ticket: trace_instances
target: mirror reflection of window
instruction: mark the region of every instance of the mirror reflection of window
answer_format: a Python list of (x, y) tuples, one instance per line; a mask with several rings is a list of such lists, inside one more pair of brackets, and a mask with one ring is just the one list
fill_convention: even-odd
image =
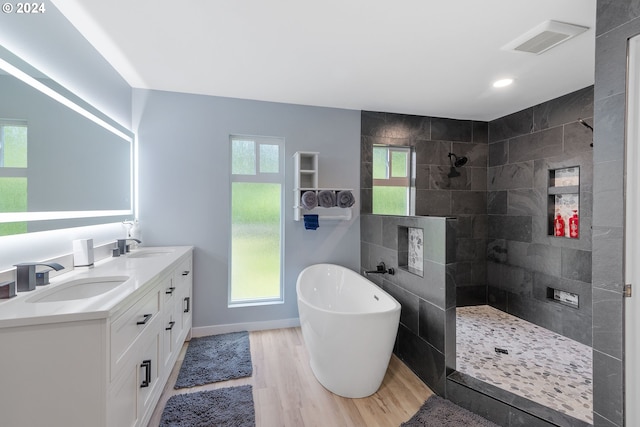
[(7, 168), (27, 168), (27, 121), (0, 119), (0, 167)]
[(411, 209), (411, 147), (373, 145), (373, 190), (372, 213), (390, 215), (410, 215)]
[[(0, 119), (0, 193), (2, 197), (0, 201), (0, 212), (4, 213), (13, 212), (27, 212), (27, 122), (22, 120), (16, 120)], [(0, 223), (0, 235), (6, 235), (23, 233), (27, 232), (27, 222), (14, 222), (12, 223)]]

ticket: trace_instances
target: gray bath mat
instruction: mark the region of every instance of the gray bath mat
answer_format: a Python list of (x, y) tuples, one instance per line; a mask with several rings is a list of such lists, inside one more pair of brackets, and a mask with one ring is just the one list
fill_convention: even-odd
[(255, 427), (255, 412), (251, 385), (242, 386), (175, 395), (168, 400), (163, 412), (160, 423), (160, 427), (220, 427), (224, 426), (243, 427)]
[(463, 426), (468, 427), (500, 427), (495, 424), (447, 400), (434, 395), (429, 398), (412, 418), (408, 421), (401, 424), (401, 427), (444, 427), (448, 426), (453, 427)]
[(252, 376), (252, 366), (248, 333), (247, 331), (195, 338), (190, 341), (174, 387), (176, 389), (190, 387), (237, 378)]

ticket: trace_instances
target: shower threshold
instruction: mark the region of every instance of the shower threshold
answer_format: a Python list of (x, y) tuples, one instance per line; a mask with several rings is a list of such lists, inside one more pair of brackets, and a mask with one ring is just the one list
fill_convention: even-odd
[[(477, 380), (581, 421), (587, 424), (593, 424), (592, 403), (592, 348), (489, 306), (478, 306), (460, 307), (456, 308), (456, 369), (461, 375), (457, 379), (467, 384), (478, 384)], [(467, 376), (473, 379), (460, 380)]]

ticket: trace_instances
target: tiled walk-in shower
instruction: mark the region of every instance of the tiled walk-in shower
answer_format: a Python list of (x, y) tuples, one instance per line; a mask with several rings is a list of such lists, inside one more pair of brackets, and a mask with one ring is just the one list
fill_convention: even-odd
[(457, 307), (456, 312), (456, 340), (457, 352), (456, 363), (458, 371), (593, 425), (592, 404), (592, 348), (486, 305), (479, 306)]

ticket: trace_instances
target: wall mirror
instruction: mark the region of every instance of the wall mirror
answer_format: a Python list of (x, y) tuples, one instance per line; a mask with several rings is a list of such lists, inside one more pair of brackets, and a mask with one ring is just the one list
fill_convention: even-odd
[(5, 49), (0, 47), (0, 155), (0, 236), (14, 234), (120, 221), (131, 216), (133, 199), (132, 170), (133, 134)]

